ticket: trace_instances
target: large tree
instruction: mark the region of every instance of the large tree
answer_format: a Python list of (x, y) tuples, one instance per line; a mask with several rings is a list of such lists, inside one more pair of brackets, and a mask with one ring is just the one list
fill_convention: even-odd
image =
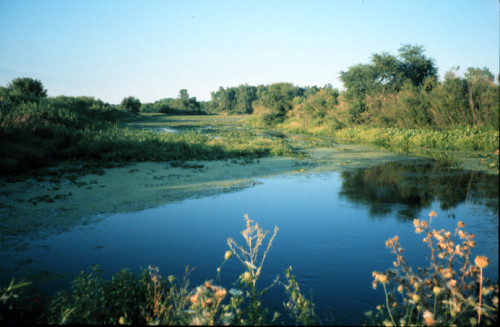
[(437, 74), (438, 70), (432, 58), (427, 58), (424, 54), (424, 50), (423, 46), (405, 44), (399, 49), (400, 65), (400, 70), (403, 74), (405, 79), (411, 80), (412, 84), (416, 86), (422, 85), (427, 77), (432, 77), (437, 78)]
[(11, 81), (8, 85), (6, 91), (8, 99), (4, 100), (9, 100), (13, 103), (17, 104), (23, 102), (38, 102), (42, 99), (47, 97), (47, 91), (44, 87), (41, 81), (27, 77), (22, 78), (17, 78)]
[(379, 54), (373, 54), (371, 58), (371, 63), (367, 64), (359, 64), (352, 66), (346, 71), (340, 71), (340, 77), (346, 89), (344, 96), (349, 103), (349, 119), (351, 123), (361, 123), (360, 116), (367, 109), (366, 104), (366, 97), (385, 92), (399, 92), (405, 83), (410, 83), (415, 86), (422, 86), (427, 79), (432, 78), (437, 79), (437, 69), (432, 58), (427, 58), (424, 54), (424, 50), (422, 46), (405, 44), (398, 51), (400, 56), (396, 57), (386, 52)]
[(141, 104), (140, 100), (132, 96), (131, 96), (124, 98), (121, 103), (121, 107), (124, 109), (128, 110), (135, 114), (139, 113), (141, 105)]

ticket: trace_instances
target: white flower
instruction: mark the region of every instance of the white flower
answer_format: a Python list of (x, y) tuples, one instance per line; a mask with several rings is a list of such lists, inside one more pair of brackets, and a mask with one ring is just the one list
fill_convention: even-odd
[(250, 268), (252, 269), (256, 269), (257, 267), (248, 261), (243, 262)]
[(229, 290), (229, 292), (231, 295), (236, 297), (244, 295), (242, 294), (244, 293), (240, 290), (232, 288), (232, 289)]

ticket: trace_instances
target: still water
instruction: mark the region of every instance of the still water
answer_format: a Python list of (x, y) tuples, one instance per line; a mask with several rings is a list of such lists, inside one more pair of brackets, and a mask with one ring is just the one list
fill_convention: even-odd
[[(486, 277), (498, 279), (498, 176), (450, 169), (437, 163), (417, 160), (412, 162), (393, 162), (370, 168), (309, 174), (282, 175), (258, 180), (252, 187), (211, 197), (195, 198), (133, 213), (111, 214), (95, 223), (78, 227), (70, 231), (32, 242), (29, 250), (17, 253), (17, 257), (37, 258), (32, 262), (26, 263), (21, 270), (32, 271), (56, 271), (62, 275), (60, 279), (41, 283), (41, 289), (62, 288), (81, 270), (89, 271), (91, 265), (98, 264), (107, 278), (126, 266), (136, 273), (150, 265), (158, 266), (161, 276), (175, 275), (182, 278), (186, 266), (196, 269), (190, 275), (191, 287), (216, 277), (216, 270), (223, 261), (228, 236), (243, 245), (243, 239), (239, 232), (245, 228), (244, 214), (271, 233), (275, 225), (280, 228), (267, 257), (257, 287), (264, 288), (291, 266), (303, 292), (308, 298), (311, 294), (322, 322), (347, 325), (363, 323), (365, 312), (384, 302), (383, 290), (372, 290), (372, 271), (384, 271), (392, 267), (393, 256), (385, 246), (385, 241), (398, 234), (408, 263), (414, 267), (427, 267), (429, 253), (420, 235), (414, 233), (413, 218), (426, 219), (431, 209), (437, 213), (432, 225), (436, 229), (454, 230), (459, 220), (465, 222), (466, 230), (476, 234), (477, 245), (472, 254), (487, 255), (492, 260), (485, 272)], [(229, 289), (245, 268), (234, 256), (222, 267), (221, 284)], [(273, 310), (282, 310), (283, 288), (277, 284), (266, 296), (264, 305)], [(4, 262), (4, 272), (19, 269)]]

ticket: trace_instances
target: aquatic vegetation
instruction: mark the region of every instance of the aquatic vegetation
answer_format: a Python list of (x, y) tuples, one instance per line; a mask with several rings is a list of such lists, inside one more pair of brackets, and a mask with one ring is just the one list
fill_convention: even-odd
[(369, 324), (382, 325), (478, 325), (482, 322), (487, 325), (493, 324), (497, 321), (498, 305), (498, 284), (494, 285), (490, 280), (483, 281), (482, 271), (489, 264), (489, 258), (477, 255), (473, 261), (471, 250), (475, 245), (474, 234), (470, 234), (465, 231), (463, 222), (458, 222), (454, 234), (448, 231), (431, 229), (432, 218), (436, 216), (435, 212), (431, 211), (428, 221), (416, 219), (413, 222), (416, 233), (424, 236), (423, 241), (430, 250), (430, 266), (425, 268), (418, 268), (416, 273), (407, 263), (402, 254), (404, 250), (400, 245), (398, 235), (386, 241), (386, 245), (396, 257), (396, 261), (392, 262), (395, 267), (384, 272), (373, 272), (373, 289), (381, 284), (384, 290), (385, 298), (385, 305), (378, 306), (375, 315), (371, 311), (366, 314), (369, 320)]

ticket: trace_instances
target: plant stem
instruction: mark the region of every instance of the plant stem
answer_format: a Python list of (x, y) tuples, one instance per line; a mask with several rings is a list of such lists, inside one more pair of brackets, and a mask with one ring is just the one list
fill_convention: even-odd
[(396, 324), (393, 317), (389, 306), (388, 299), (388, 295), (386, 290), (385, 283), (382, 283), (384, 290), (386, 298), (386, 306), (389, 314), (391, 318), (391, 320), (394, 326), (396, 326)]
[(479, 300), (478, 317), (478, 325), (480, 325), (481, 314), (481, 310), (482, 294), (482, 268), (480, 268), (480, 283), (479, 296)]

